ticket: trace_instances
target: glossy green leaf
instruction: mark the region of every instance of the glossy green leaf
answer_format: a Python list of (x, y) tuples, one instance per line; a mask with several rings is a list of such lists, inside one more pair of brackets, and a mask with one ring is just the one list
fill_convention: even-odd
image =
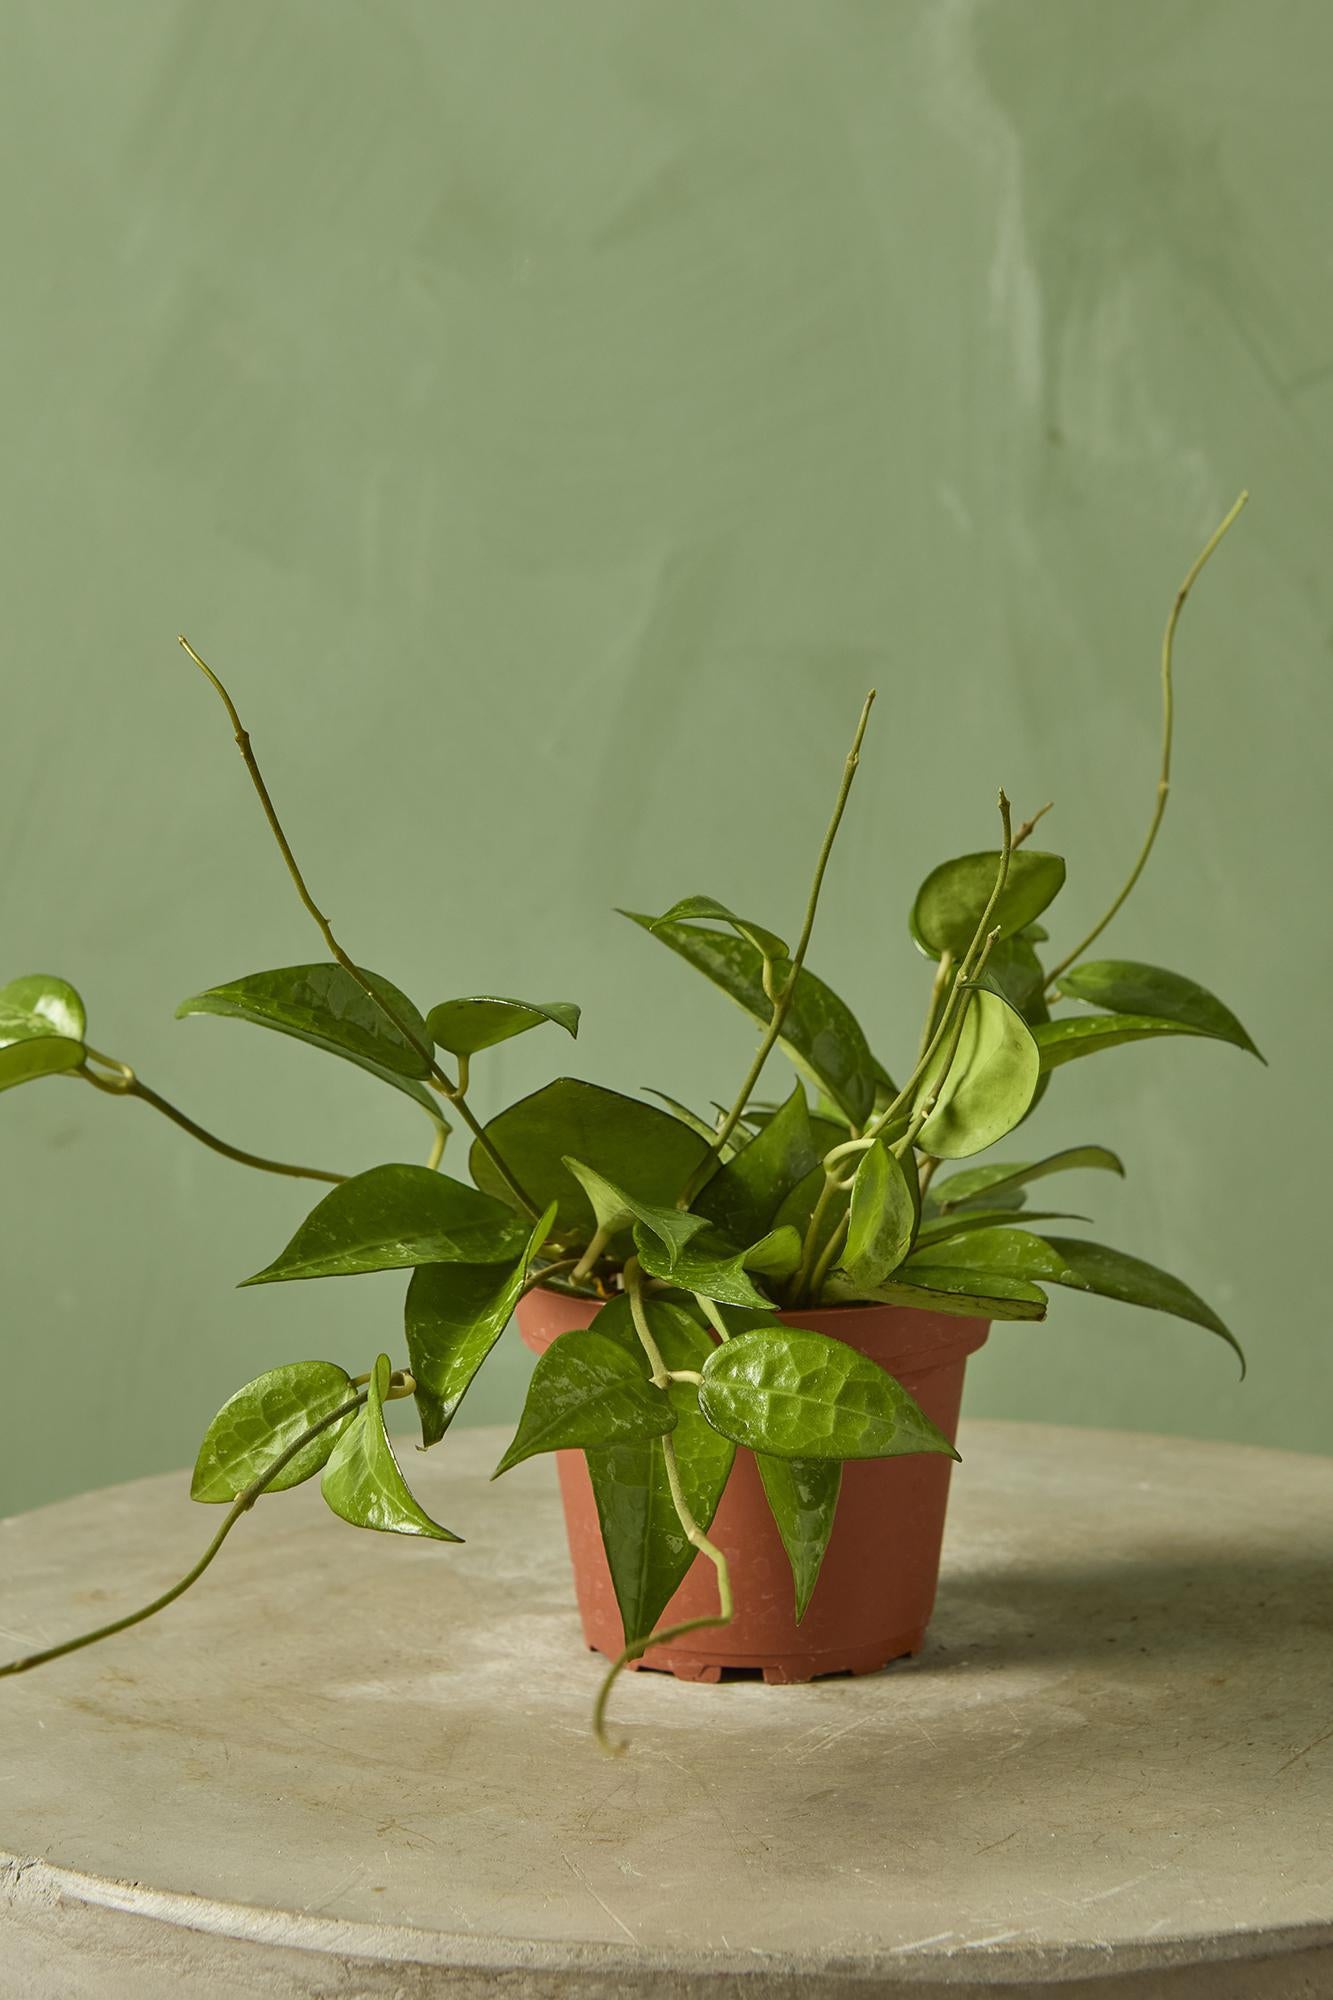
[[(356, 1395), (346, 1370), (326, 1361), (308, 1361), (274, 1368), (239, 1389), (217, 1412), (203, 1439), (192, 1477), (191, 1498), (201, 1502), (230, 1502), (241, 1494), (308, 1429)], [(299, 1484), (323, 1468), (351, 1414), (313, 1439), (270, 1483), (266, 1491), (283, 1491)]]
[(675, 1208), (666, 1208), (644, 1202), (630, 1195), (581, 1161), (567, 1155), (564, 1164), (583, 1188), (592, 1207), (598, 1228), (612, 1238), (636, 1223), (641, 1224), (658, 1240), (672, 1265), (691, 1239), (708, 1226), (705, 1217)]
[(778, 1458), (765, 1453), (754, 1454), (768, 1503), (793, 1572), (796, 1624), (803, 1620), (816, 1584), (833, 1526), (842, 1480), (841, 1460)]
[[(655, 1107), (579, 1079), (561, 1078), (504, 1110), (485, 1127), (488, 1135), (534, 1201), (558, 1203), (557, 1232), (575, 1240), (586, 1240), (595, 1225), (592, 1207), (582, 1187), (564, 1164), (567, 1155), (582, 1160), (635, 1197), (659, 1207), (670, 1207), (707, 1151), (705, 1143), (680, 1120)], [(502, 1200), (514, 1200), (485, 1151), (477, 1142), (469, 1155), (469, 1168), (478, 1187)]]
[(439, 1263), (505, 1263), (521, 1254), (528, 1228), (508, 1206), (477, 1190), (419, 1165), (390, 1164), (373, 1168), (334, 1188), (312, 1211), (274, 1263), (244, 1281), (245, 1285), (361, 1273)]
[(489, 996), (457, 999), (435, 1006), (426, 1018), (427, 1031), (436, 1046), (456, 1056), (466, 1057), (546, 1023), (556, 1024), (576, 1038), (581, 1008), (570, 1002), (535, 1003)]
[(1031, 1233), (1025, 1229), (1004, 1227), (963, 1237), (954, 1249), (945, 1244), (934, 1244), (929, 1255), (937, 1266), (955, 1260), (1042, 1284), (1053, 1283), (1167, 1313), (1207, 1328), (1225, 1340), (1245, 1364), (1240, 1345), (1220, 1317), (1180, 1279), (1142, 1260), (1104, 1245), (1080, 1239)]
[(1126, 1014), (1058, 1016), (1034, 1026), (1032, 1032), (1037, 1045), (1043, 1074), (1073, 1060), (1102, 1050), (1156, 1037), (1179, 1035), (1203, 1037), (1204, 1031), (1180, 1022)]
[(492, 1476), (496, 1477), (535, 1454), (574, 1448), (587, 1450), (659, 1437), (675, 1429), (679, 1418), (669, 1398), (649, 1380), (641, 1362), (614, 1338), (588, 1328), (562, 1333), (537, 1360), (517, 1432)]
[(932, 1206), (944, 1213), (980, 1202), (988, 1207), (1001, 1206), (1001, 1197), (1017, 1196), (1026, 1184), (1055, 1173), (1077, 1169), (1095, 1169), (1109, 1171), (1123, 1177), (1125, 1170), (1120, 1158), (1110, 1149), (1095, 1144), (1064, 1149), (1033, 1163), (997, 1162), (953, 1174), (934, 1183), (931, 1190)]
[(1078, 963), (1061, 977), (1056, 990), (1059, 994), (1123, 1016), (1130, 1015), (1173, 1022), (1196, 1033), (1231, 1043), (1265, 1060), (1235, 1014), (1197, 982), (1158, 967), (1130, 961), (1109, 960)]
[(936, 1106), (921, 1130), (917, 1144), (928, 1154), (949, 1159), (970, 1156), (994, 1144), (1020, 1122), (1032, 1101), (1041, 1067), (1032, 1032), (1015, 1009), (992, 991), (974, 989), (956, 1052), (941, 1085), (936, 1083), (949, 1052), (943, 1048), (921, 1084), (921, 1095), (937, 1088)]
[[(772, 1238), (763, 1239), (748, 1251), (732, 1252), (716, 1245), (712, 1231), (671, 1256), (656, 1236), (640, 1225), (633, 1232), (637, 1254), (644, 1271), (684, 1290), (721, 1302), (761, 1309), (770, 1305), (746, 1273), (755, 1267), (775, 1272), (775, 1263), (784, 1272), (794, 1269), (801, 1245), (795, 1231), (781, 1233), (775, 1246)], [(779, 1254), (775, 1261), (765, 1262), (775, 1248)], [(752, 1263), (756, 1252), (760, 1255), (760, 1265)]]
[(85, 1013), (82, 1001), (73, 987), (53, 974), (27, 975), (0, 987), (0, 1091), (44, 1075), (76, 1069), (84, 1060)]
[[(774, 1219), (777, 1226), (794, 1227), (803, 1243), (810, 1227), (819, 1198), (825, 1183), (824, 1169), (821, 1164), (804, 1178), (785, 1200)], [(812, 1268), (826, 1247), (834, 1231), (839, 1228), (849, 1203), (848, 1195), (839, 1193), (830, 1200), (823, 1211), (812, 1246), (811, 1264)]]
[[(937, 1216), (924, 1222), (917, 1234), (912, 1253), (925, 1258), (932, 1244), (953, 1239), (967, 1233), (1012, 1225), (1017, 1218), (1016, 1211), (1003, 1208), (969, 1207)], [(1087, 1223), (1091, 1218), (1074, 1212), (1025, 1209), (1021, 1219), (1024, 1225), (1046, 1220), (1074, 1220)]]
[[(856, 1125), (864, 1125), (873, 1110), (877, 1085), (876, 1066), (859, 1024), (841, 999), (814, 975), (802, 967), (779, 1045), (800, 1070), (824, 1090)], [(771, 1019), (772, 1007), (762, 985), (762, 955), (744, 939), (681, 923), (668, 923), (625, 910), (627, 916), (660, 939), (723, 990), (755, 1020), (766, 1026)]]
[(370, 1374), (367, 1403), (344, 1431), (325, 1465), (320, 1491), (332, 1512), (350, 1524), (382, 1532), (412, 1535), (455, 1543), (462, 1539), (427, 1516), (407, 1486), (385, 1429), (383, 1406), (390, 1386), (391, 1364), (388, 1355), (379, 1355)]
[(715, 899), (706, 895), (694, 895), (680, 900), (660, 917), (650, 922), (650, 928), (656, 932), (663, 925), (689, 920), (710, 920), (726, 924), (758, 950), (760, 954), (776, 961), (786, 961), (790, 955), (788, 944), (775, 933), (749, 919), (740, 917)]
[(1045, 996), (1045, 971), (1026, 932), (997, 942), (987, 960), (984, 982), (1000, 993), (1020, 1013), (1030, 1026), (1050, 1018), (1049, 1009)]
[[(176, 1008), (176, 1018), (206, 1014), (238, 1019), (280, 1032), (343, 1058), (405, 1092), (439, 1119), (441, 1101), (420, 1081), (429, 1075), (429, 1064), (342, 966), (331, 962), (280, 968), (243, 977), (186, 999)], [(431, 1039), (425, 1022), (411, 1001), (391, 982), (362, 968), (363, 975), (429, 1052)]]
[(821, 1153), (813, 1130), (803, 1084), (797, 1083), (789, 1099), (763, 1124), (756, 1137), (732, 1161), (719, 1169), (700, 1191), (692, 1206), (738, 1243), (755, 1239), (769, 1229), (782, 1202), (797, 1184), (818, 1165)]
[(492, 1264), (437, 1264), (416, 1269), (408, 1288), (405, 1309), (406, 1340), (424, 1446), (434, 1445), (444, 1434), (475, 1377), (508, 1324), (526, 1282), (532, 1262), (548, 1236), (555, 1214), (553, 1204), (535, 1225), (517, 1262), (509, 1267)]
[(734, 1442), (781, 1458), (863, 1459), (934, 1450), (957, 1456), (944, 1436), (891, 1375), (847, 1344), (819, 1333), (775, 1322), (772, 1327), (738, 1335), (712, 1350), (702, 1372), (700, 1406), (709, 1423)]
[[(960, 963), (970, 946), (995, 885), (1001, 857), (998, 850), (965, 855), (938, 865), (927, 877), (918, 892), (909, 921), (914, 940), (927, 955), (938, 959), (947, 948)], [(1051, 903), (1063, 885), (1067, 866), (1059, 855), (1023, 848), (1011, 855), (1007, 881), (990, 919), (990, 928), (999, 927), (1002, 941), (1022, 930)]]
[[(663, 1452), (655, 1437), (588, 1451), (587, 1460), (610, 1571), (627, 1640), (651, 1632), (692, 1564), (696, 1551), (686, 1538), (671, 1498)], [(672, 1383), (667, 1393), (678, 1420), (671, 1438), (686, 1504), (701, 1528), (707, 1533), (731, 1470), (735, 1447), (706, 1422), (699, 1411), (697, 1390), (689, 1383)], [(666, 1300), (646, 1298), (643, 1304), (653, 1337), (668, 1369), (699, 1372), (715, 1343), (686, 1310)], [(646, 1370), (628, 1299), (623, 1294), (602, 1307), (591, 1330), (616, 1340)]]
[[(1047, 1299), (1040, 1287), (1021, 1278), (962, 1265), (933, 1263), (938, 1244), (918, 1262), (915, 1257), (902, 1266), (896, 1275), (872, 1293), (876, 1301), (958, 1316), (980, 1317), (992, 1320), (1041, 1320), (1046, 1316)], [(827, 1289), (834, 1298), (843, 1295), (836, 1279)]]
[(869, 1290), (881, 1283), (896, 1269), (910, 1249), (917, 1216), (917, 1204), (900, 1161), (877, 1140), (860, 1156), (850, 1196), (850, 1211), (846, 1244), (840, 1260), (840, 1274), (853, 1288)]

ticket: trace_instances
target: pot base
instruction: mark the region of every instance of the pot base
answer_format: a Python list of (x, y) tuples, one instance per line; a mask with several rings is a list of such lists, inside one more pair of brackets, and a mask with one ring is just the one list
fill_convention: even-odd
[[(900, 1639), (887, 1641), (855, 1653), (803, 1654), (793, 1657), (728, 1655), (725, 1661), (710, 1660), (705, 1656), (674, 1651), (671, 1647), (655, 1648), (650, 1658), (630, 1662), (629, 1671), (662, 1672), (682, 1680), (715, 1685), (724, 1680), (762, 1680), (769, 1685), (789, 1685), (842, 1676), (857, 1677), (878, 1672), (895, 1661), (921, 1651), (925, 1636), (924, 1630)], [(600, 1652), (599, 1648), (590, 1645), (589, 1651)]]

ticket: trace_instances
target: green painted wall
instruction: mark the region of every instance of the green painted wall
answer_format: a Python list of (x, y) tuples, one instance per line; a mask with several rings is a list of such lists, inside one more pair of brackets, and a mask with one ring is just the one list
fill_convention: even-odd
[[(1064, 933), (1108, 899), (1137, 843), (1153, 795), (1158, 630), (1180, 572), (1242, 483), (1256, 498), (1189, 612), (1181, 649), (1178, 787), (1157, 859), (1114, 944), (1213, 984), (1250, 1024), (1273, 1066), (1206, 1044), (1128, 1049), (1065, 1074), (1040, 1119), (1045, 1141), (1105, 1140), (1129, 1157), (1129, 1183), (1080, 1185), (1108, 1238), (1179, 1269), (1231, 1316), (1253, 1357), (1242, 1387), (1222, 1346), (1197, 1330), (1062, 1295), (1046, 1327), (999, 1330), (971, 1370), (971, 1410), (1330, 1449), (1333, 1342), (1320, 1292), (1326, 1068), (1333, 396), (1328, 7), (1229, 0), (844, 0), (502, 0), (6, 2), (0, 9), (4, 694), (0, 718), (0, 903), (5, 971), (61, 970), (88, 993), (94, 1041), (241, 1144), (345, 1168), (421, 1151), (412, 1107), (309, 1050), (220, 1021), (171, 1021), (179, 997), (237, 972), (317, 956), (212, 698), (173, 644), (182, 627), (232, 680), (314, 885), (352, 949), (426, 1002), (469, 989), (570, 995), (587, 1007), (580, 1073), (702, 1100), (731, 1094), (752, 1044), (742, 1017), (610, 912), (703, 887), (792, 924), (862, 689), (881, 689), (872, 745), (826, 896), (814, 961), (853, 1001), (892, 1062), (914, 1039), (926, 978), (903, 927), (912, 889), (935, 858), (989, 841), (997, 782), (1026, 810), (1054, 795), (1050, 834), (1071, 860)], [(395, 1341), (399, 1280), (234, 1291), (285, 1239), (313, 1192), (225, 1165), (152, 1116), (57, 1079), (0, 1104), (7, 1413), (0, 1504), (11, 1507), (186, 1460), (216, 1403), (261, 1366), (315, 1352), (354, 1362)], [(535, 1035), (490, 1063), (483, 1098), (530, 1088), (565, 1051)], [(513, 1410), (523, 1357), (511, 1351), (471, 1403), (474, 1418)]]

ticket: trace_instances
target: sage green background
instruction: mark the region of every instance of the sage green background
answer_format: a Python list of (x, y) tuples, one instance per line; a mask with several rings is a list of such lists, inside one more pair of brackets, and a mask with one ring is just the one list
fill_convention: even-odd
[[(474, 990), (580, 999), (584, 1036), (532, 1035), (481, 1065), (482, 1102), (518, 1095), (555, 1068), (700, 1100), (731, 1095), (753, 1043), (744, 1018), (611, 912), (705, 888), (781, 926), (794, 924), (862, 690), (879, 686), (874, 731), (822, 909), (813, 963), (852, 1000), (891, 1065), (913, 1044), (927, 978), (903, 922), (914, 885), (936, 858), (992, 841), (997, 783), (1026, 811), (1055, 796), (1049, 831), (1072, 865), (1060, 937), (1105, 904), (1137, 845), (1153, 797), (1159, 628), (1181, 572), (1240, 485), (1255, 499), (1185, 617), (1176, 791), (1154, 867), (1108, 945), (1201, 977), (1239, 1010), (1273, 1065), (1206, 1043), (1123, 1049), (1064, 1073), (1018, 1150), (1095, 1139), (1124, 1150), (1131, 1179), (1067, 1182), (1108, 1239), (1178, 1269), (1230, 1317), (1252, 1356), (1247, 1383), (1201, 1330), (1061, 1294), (1044, 1327), (998, 1329), (969, 1374), (969, 1410), (1330, 1449), (1333, 1358), (1326, 1305), (1333, 404), (1328, 5), (1249, 0), (819, 0), (375, 0), (0, 0), (4, 691), (0, 783), (4, 973), (59, 970), (87, 993), (92, 1039), (237, 1143), (343, 1169), (425, 1154), (425, 1120), (366, 1076), (243, 1025), (170, 1018), (178, 998), (234, 974), (320, 955), (260, 820), (220, 710), (173, 642), (182, 628), (231, 681), (311, 879), (351, 949), (427, 1004)], [(235, 1291), (282, 1243), (319, 1190), (250, 1174), (203, 1151), (149, 1112), (54, 1078), (0, 1103), (6, 1415), (0, 1502), (9, 1508), (185, 1461), (218, 1401), (267, 1364), (322, 1353), (359, 1367), (398, 1342), (399, 1278)], [(513, 1412), (524, 1362), (511, 1333), (467, 1415)]]

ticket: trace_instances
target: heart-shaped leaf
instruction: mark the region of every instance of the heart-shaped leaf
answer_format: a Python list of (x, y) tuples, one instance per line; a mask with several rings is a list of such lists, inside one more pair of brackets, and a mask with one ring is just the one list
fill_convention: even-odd
[(528, 1227), (508, 1206), (475, 1189), (426, 1168), (408, 1164), (388, 1164), (371, 1169), (336, 1187), (315, 1207), (274, 1263), (244, 1281), (245, 1285), (367, 1272), (441, 1263), (507, 1263), (522, 1253)]
[(650, 922), (650, 928), (656, 932), (660, 926), (687, 920), (710, 920), (728, 925), (740, 936), (751, 944), (764, 956), (776, 961), (786, 961), (789, 957), (789, 947), (780, 936), (748, 919), (740, 917), (715, 899), (706, 895), (694, 895), (680, 900), (660, 917)]
[[(663, 1454), (655, 1438), (589, 1450), (587, 1460), (607, 1556), (627, 1641), (651, 1632), (692, 1564), (696, 1551), (686, 1538), (672, 1500)], [(709, 1529), (734, 1460), (734, 1446), (702, 1418), (694, 1385), (673, 1382), (667, 1393), (678, 1420), (672, 1438), (679, 1479), (689, 1511), (705, 1533)], [(683, 1309), (665, 1300), (645, 1298), (642, 1306), (667, 1369), (700, 1372), (714, 1344), (709, 1334)], [(646, 1370), (628, 1298), (622, 1294), (601, 1309), (591, 1329), (615, 1340)]]
[(392, 1377), (389, 1356), (380, 1354), (369, 1377), (367, 1403), (341, 1435), (324, 1469), (320, 1489), (331, 1511), (350, 1524), (378, 1531), (412, 1535), (455, 1543), (463, 1539), (429, 1518), (411, 1493), (399, 1467), (384, 1425), (383, 1406)]
[(537, 1360), (518, 1429), (492, 1477), (496, 1477), (534, 1454), (573, 1448), (589, 1450), (659, 1437), (677, 1428), (677, 1413), (667, 1395), (650, 1381), (640, 1361), (615, 1339), (591, 1329), (577, 1329), (560, 1335)]
[(466, 1057), (545, 1023), (554, 1023), (576, 1038), (581, 1008), (570, 1002), (535, 1003), (487, 996), (457, 999), (435, 1006), (427, 1016), (426, 1027), (435, 1044), (455, 1056)]
[[(279, 1032), (346, 1059), (404, 1092), (439, 1118), (439, 1101), (423, 1084), (430, 1071), (427, 1061), (348, 972), (335, 962), (277, 968), (236, 979), (184, 1000), (176, 1009), (176, 1018), (207, 1014), (238, 1019)], [(431, 1039), (424, 1020), (409, 998), (382, 976), (362, 969), (364, 978), (429, 1051)]]
[(755, 1451), (783, 1458), (861, 1459), (937, 1450), (957, 1458), (954, 1448), (896, 1380), (875, 1363), (838, 1339), (775, 1322), (773, 1326), (734, 1337), (712, 1351), (702, 1371), (700, 1406), (707, 1420), (725, 1436)]
[(840, 1460), (780, 1458), (757, 1452), (756, 1460), (769, 1507), (791, 1566), (795, 1591), (795, 1615), (798, 1626), (804, 1618), (820, 1571), (833, 1526), (842, 1477), (842, 1464)]
[(0, 987), (0, 1090), (46, 1075), (78, 1068), (84, 1061), (85, 1012), (81, 999), (73, 987), (53, 974), (27, 975)]
[(868, 1291), (883, 1282), (902, 1261), (910, 1249), (917, 1216), (917, 1204), (899, 1160), (877, 1140), (860, 1156), (850, 1196), (850, 1215), (845, 1249), (840, 1262), (840, 1274), (851, 1287)]
[[(487, 1134), (523, 1187), (540, 1203), (557, 1202), (557, 1230), (564, 1238), (586, 1241), (596, 1224), (592, 1207), (583, 1188), (564, 1163), (567, 1155), (589, 1163), (616, 1186), (657, 1207), (671, 1207), (708, 1148), (682, 1121), (642, 1102), (578, 1079), (560, 1078), (504, 1110), (486, 1126)], [(469, 1168), (478, 1187), (505, 1201), (514, 1199), (479, 1142), (471, 1149)]]
[(995, 992), (973, 989), (956, 1051), (941, 1084), (938, 1080), (949, 1051), (943, 1047), (921, 1085), (921, 1095), (937, 1091), (934, 1109), (922, 1128), (917, 1143), (927, 1154), (950, 1159), (972, 1155), (994, 1144), (1021, 1121), (1032, 1101), (1040, 1075), (1040, 1061), (1033, 1034), (1018, 1012)]
[[(855, 1125), (865, 1125), (874, 1107), (877, 1084), (876, 1066), (859, 1024), (841, 999), (811, 972), (801, 969), (779, 1043), (799, 1070), (824, 1089)], [(717, 985), (758, 1022), (766, 1026), (772, 1017), (772, 1004), (762, 986), (762, 954), (744, 939), (710, 931), (695, 925), (656, 920), (625, 910), (623, 914), (656, 936)], [(779, 966), (778, 979), (787, 976)]]
[(407, 1346), (424, 1446), (437, 1444), (452, 1421), (470, 1385), (507, 1326), (524, 1288), (531, 1263), (548, 1236), (555, 1212), (552, 1205), (534, 1227), (520, 1258), (511, 1268), (489, 1264), (440, 1264), (420, 1266), (414, 1273), (406, 1296), (405, 1325)]
[[(939, 865), (928, 875), (919, 890), (909, 919), (912, 935), (924, 954), (938, 959), (946, 949), (960, 963), (971, 944), (995, 885), (1001, 857), (997, 850), (964, 855)], [(989, 920), (989, 928), (999, 927), (1002, 941), (1027, 927), (1053, 900), (1065, 882), (1066, 866), (1062, 856), (1023, 848), (1011, 855), (1006, 883)]]
[(1081, 1168), (1107, 1170), (1123, 1177), (1125, 1170), (1120, 1158), (1108, 1148), (1091, 1145), (1063, 1149), (1034, 1163), (993, 1163), (953, 1174), (932, 1184), (931, 1205), (945, 1215), (966, 1205), (1010, 1206), (1009, 1197), (1019, 1195), (1025, 1184), (1055, 1173)]
[(1130, 961), (1087, 961), (1073, 967), (1061, 977), (1056, 990), (1059, 994), (1123, 1016), (1131, 1015), (1173, 1022), (1199, 1034), (1231, 1043), (1265, 1060), (1235, 1014), (1197, 982), (1158, 967)]
[[(274, 1368), (239, 1389), (217, 1412), (203, 1439), (192, 1477), (191, 1498), (201, 1502), (228, 1502), (238, 1497), (307, 1430), (355, 1396), (346, 1370), (327, 1361), (308, 1361)], [(278, 1492), (298, 1485), (323, 1468), (352, 1414), (320, 1433), (269, 1484), (266, 1491)]]
[[(928, 1254), (937, 1267), (955, 1260), (1028, 1280), (1053, 1283), (1167, 1313), (1202, 1326), (1222, 1337), (1240, 1357), (1244, 1373), (1244, 1357), (1238, 1342), (1218, 1315), (1183, 1282), (1150, 1263), (1104, 1245), (1075, 1238), (1039, 1235), (1018, 1228), (1005, 1227), (966, 1236), (954, 1246), (936, 1243)], [(906, 1268), (916, 1278), (914, 1258)]]
[[(1041, 1320), (1046, 1316), (1047, 1298), (1038, 1286), (1014, 1276), (961, 1265), (935, 1264), (929, 1261), (939, 1247), (935, 1244), (930, 1252), (923, 1252), (920, 1264), (914, 1257), (872, 1294), (875, 1301), (957, 1316), (979, 1317), (991, 1320)], [(830, 1296), (839, 1297), (842, 1291), (835, 1277), (828, 1287)]]
[(693, 1206), (737, 1242), (754, 1239), (770, 1228), (782, 1202), (797, 1184), (818, 1165), (821, 1154), (812, 1126), (803, 1086), (798, 1081), (789, 1099), (770, 1117), (766, 1118), (755, 1138), (732, 1161), (719, 1169), (696, 1196)]
[(734, 1252), (719, 1243), (711, 1230), (671, 1256), (656, 1237), (641, 1225), (634, 1232), (637, 1255), (644, 1271), (677, 1287), (712, 1300), (759, 1309), (772, 1308), (747, 1275), (748, 1270), (757, 1269), (776, 1276), (794, 1271), (800, 1252), (800, 1238), (793, 1229), (774, 1233), (746, 1251)]
[(1125, 1014), (1058, 1016), (1034, 1026), (1032, 1032), (1037, 1045), (1043, 1075), (1070, 1061), (1102, 1050), (1156, 1037), (1178, 1035), (1202, 1037), (1205, 1031), (1182, 1022)]
[(667, 1209), (638, 1200), (580, 1161), (567, 1156), (564, 1163), (583, 1188), (593, 1209), (598, 1228), (611, 1238), (638, 1222), (658, 1240), (672, 1265), (691, 1239), (708, 1226), (703, 1216), (675, 1209)]

